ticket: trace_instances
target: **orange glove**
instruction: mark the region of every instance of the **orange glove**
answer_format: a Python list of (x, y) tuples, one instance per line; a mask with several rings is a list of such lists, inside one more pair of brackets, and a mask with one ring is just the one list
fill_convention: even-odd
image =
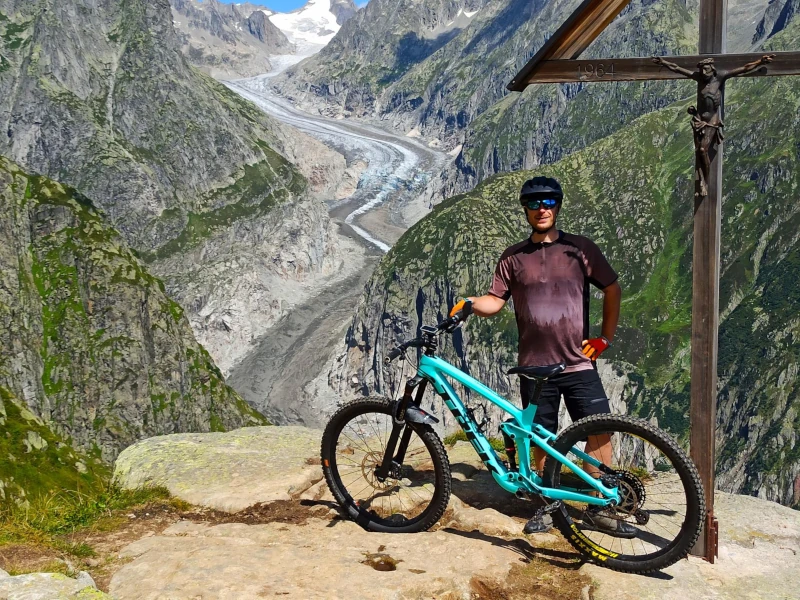
[(450, 317), (455, 317), (461, 310), (461, 315), (465, 320), (467, 316), (472, 315), (472, 301), (462, 298), (451, 310), (449, 314)]
[(582, 341), (582, 353), (593, 361), (597, 360), (600, 354), (608, 348), (612, 344), (603, 336)]

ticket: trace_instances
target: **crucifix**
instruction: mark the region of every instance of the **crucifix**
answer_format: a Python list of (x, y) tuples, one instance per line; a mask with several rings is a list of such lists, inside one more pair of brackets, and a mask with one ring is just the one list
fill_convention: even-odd
[(726, 54), (727, 0), (700, 0), (699, 56), (686, 56), (583, 60), (575, 60), (628, 4), (631, 0), (584, 0), (506, 87), (511, 91), (521, 91), (531, 84), (581, 82), (636, 81), (688, 78), (698, 81), (697, 102), (690, 110), (695, 147), (695, 170), (691, 362), (690, 453), (699, 470), (706, 496), (707, 513), (703, 531), (692, 553), (713, 563), (717, 553), (717, 523), (714, 517), (715, 443), (719, 301), (722, 159), (723, 140), (724, 84), (728, 78), (740, 76), (800, 75), (800, 52), (783, 52), (767, 54)]

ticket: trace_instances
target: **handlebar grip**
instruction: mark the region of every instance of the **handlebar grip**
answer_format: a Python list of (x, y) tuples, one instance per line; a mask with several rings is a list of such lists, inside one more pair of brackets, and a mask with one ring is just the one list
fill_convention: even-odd
[(385, 356), (384, 362), (388, 364), (389, 363), (401, 355), (402, 351), (400, 348), (394, 348), (394, 349), (390, 351), (386, 357)]

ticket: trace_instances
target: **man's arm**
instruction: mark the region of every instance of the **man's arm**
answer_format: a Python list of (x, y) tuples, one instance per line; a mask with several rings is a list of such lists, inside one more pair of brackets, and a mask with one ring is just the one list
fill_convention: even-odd
[(603, 306), (603, 319), (601, 331), (603, 336), (609, 341), (613, 341), (619, 320), (622, 293), (619, 283), (616, 281), (602, 290), (604, 295)]
[(471, 297), (467, 298), (473, 302), (473, 313), (482, 317), (488, 317), (498, 313), (502, 309), (506, 302), (506, 301), (499, 297), (491, 294), (487, 294), (479, 297)]
[(599, 356), (609, 347), (614, 337), (619, 319), (621, 300), (621, 288), (616, 281), (602, 290), (604, 294), (602, 332), (601, 337), (582, 341), (582, 353), (593, 361), (596, 361)]

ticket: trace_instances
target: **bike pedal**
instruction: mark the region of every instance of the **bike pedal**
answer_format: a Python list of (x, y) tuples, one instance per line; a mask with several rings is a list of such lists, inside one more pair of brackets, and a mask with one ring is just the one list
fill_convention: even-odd
[(560, 509), (562, 505), (562, 501), (559, 500), (541, 507), (538, 510), (542, 512), (542, 514), (550, 514)]

